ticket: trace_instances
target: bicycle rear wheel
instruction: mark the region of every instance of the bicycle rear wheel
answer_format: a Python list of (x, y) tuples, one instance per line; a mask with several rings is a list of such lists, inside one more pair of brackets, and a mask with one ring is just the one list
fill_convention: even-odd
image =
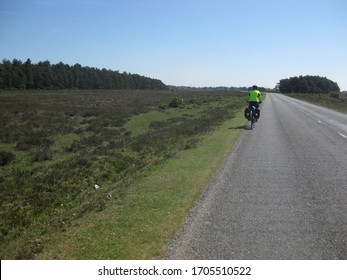
[(255, 119), (254, 110), (251, 110), (250, 113), (250, 129), (252, 130), (254, 127)]

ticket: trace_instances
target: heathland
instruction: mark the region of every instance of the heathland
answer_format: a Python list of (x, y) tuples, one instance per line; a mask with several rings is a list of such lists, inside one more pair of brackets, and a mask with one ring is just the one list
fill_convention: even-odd
[(299, 93), (285, 94), (288, 96), (308, 102), (321, 106), (329, 108), (347, 114), (347, 96), (345, 93), (333, 92), (332, 93), (326, 94), (315, 94), (303, 93)]
[(180, 223), (213, 174), (224, 155), (230, 148), (244, 122), (242, 111), (245, 105), (244, 93), (235, 93), (219, 91), (189, 92), (185, 91), (118, 90), (71, 91), (24, 91), (0, 93), (0, 186), (1, 205), (0, 230), (0, 259), (144, 259), (159, 257), (166, 242), (172, 238)]

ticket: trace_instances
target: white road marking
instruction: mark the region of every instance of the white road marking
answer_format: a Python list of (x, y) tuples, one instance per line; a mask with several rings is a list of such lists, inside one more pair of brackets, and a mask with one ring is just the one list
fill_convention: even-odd
[(338, 134), (344, 138), (346, 138), (347, 140), (347, 136), (343, 134), (339, 133)]

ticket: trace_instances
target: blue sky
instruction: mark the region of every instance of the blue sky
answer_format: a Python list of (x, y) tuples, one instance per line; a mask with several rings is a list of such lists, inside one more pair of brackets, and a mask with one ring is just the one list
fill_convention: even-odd
[(72, 65), (76, 63), (86, 66), (130, 72), (162, 80), (165, 84), (193, 86), (249, 86), (254, 84), (273, 88), (280, 79), (303, 75), (317, 75), (326, 77), (338, 83), (342, 90), (347, 90), (347, 1), (343, 0), (215, 0), (46, 0), (0, 0), (0, 59), (19, 59), (23, 61), (29, 58), (35, 63), (48, 59), (52, 63), (63, 62)]

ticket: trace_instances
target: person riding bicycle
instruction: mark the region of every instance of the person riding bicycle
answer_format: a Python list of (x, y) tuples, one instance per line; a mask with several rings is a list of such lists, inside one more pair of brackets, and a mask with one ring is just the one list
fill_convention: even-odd
[(256, 119), (259, 119), (260, 115), (259, 104), (263, 103), (262, 102), (262, 95), (257, 86), (255, 84), (252, 89), (248, 91), (248, 102), (249, 104), (248, 109), (251, 110), (252, 106), (256, 108), (255, 113), (256, 111)]
[(249, 108), (251, 109), (252, 105), (253, 106), (256, 108), (258, 108), (260, 103), (262, 103), (262, 95), (260, 91), (259, 91), (257, 86), (255, 84), (252, 89), (253, 90), (248, 91), (248, 96)]

